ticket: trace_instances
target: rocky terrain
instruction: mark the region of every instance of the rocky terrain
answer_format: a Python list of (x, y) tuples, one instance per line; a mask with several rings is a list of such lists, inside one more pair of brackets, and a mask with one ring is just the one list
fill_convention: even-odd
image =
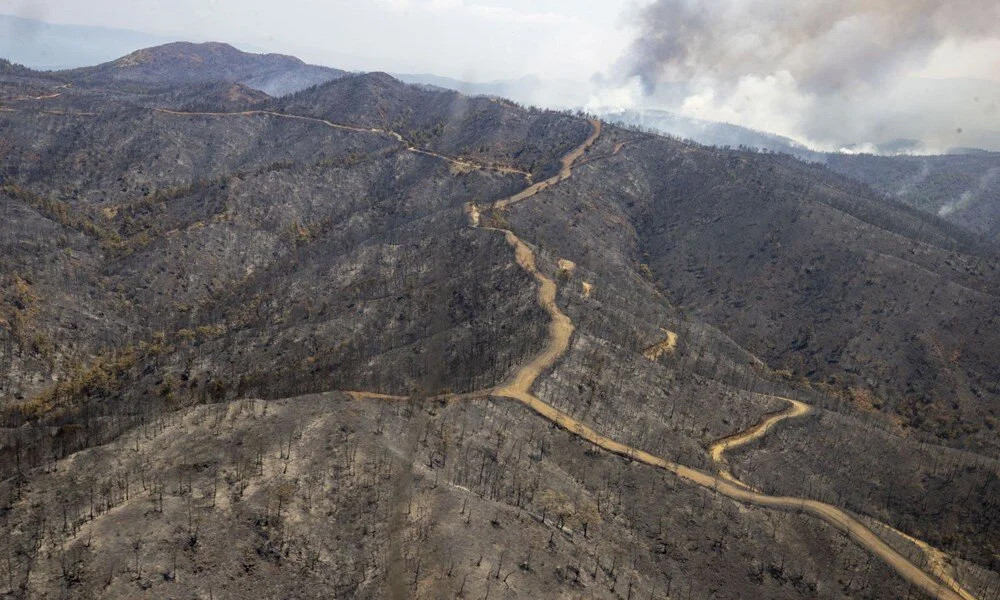
[(688, 118), (669, 112), (654, 110), (608, 110), (601, 115), (612, 122), (636, 126), (707, 145), (737, 148), (748, 148), (785, 154), (807, 162), (823, 164), (832, 171), (868, 185), (888, 201), (901, 203), (938, 216), (996, 244), (1000, 239), (1000, 152), (956, 147), (943, 155), (904, 155), (907, 148), (879, 147), (879, 155), (863, 153), (823, 152), (809, 149), (791, 139), (730, 124)]
[[(299, 76), (297, 62), (234, 53), (222, 45), (153, 48), (92, 69), (43, 74), (5, 64), (0, 71), (0, 428), (0, 594), (13, 598), (257, 597), (942, 598), (995, 598), (1000, 591), (999, 437), (1000, 310), (997, 247), (934, 216), (891, 202), (860, 182), (781, 156), (698, 146), (565, 113), (526, 109), (505, 101), (405, 85), (383, 73), (342, 76), (279, 98), (261, 82)], [(788, 407), (787, 397), (804, 405), (718, 455), (709, 448)]]

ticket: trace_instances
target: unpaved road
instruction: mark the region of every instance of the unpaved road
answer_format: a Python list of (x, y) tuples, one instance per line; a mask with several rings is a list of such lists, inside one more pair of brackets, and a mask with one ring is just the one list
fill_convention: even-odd
[(539, 192), (570, 177), (572, 173), (572, 167), (595, 142), (601, 133), (602, 125), (599, 120), (591, 119), (592, 132), (584, 142), (562, 158), (560, 171), (555, 175), (532, 185), (518, 193), (493, 203), (492, 208), (501, 210), (512, 204), (522, 201), (535, 195)]
[(263, 115), (318, 123), (336, 129), (390, 136), (398, 142), (406, 145), (405, 150), (409, 152), (430, 156), (446, 161), (459, 168), (466, 169), (487, 170), (507, 174), (515, 174), (523, 176), (530, 180), (531, 176), (529, 172), (501, 165), (484, 164), (448, 156), (443, 154), (409, 145), (403, 136), (395, 131), (377, 128), (369, 128), (339, 123), (320, 118), (265, 110), (252, 110), (233, 112), (214, 112), (180, 111), (155, 107), (154, 111), (165, 114), (179, 116), (201, 116), (216, 117), (239, 116), (259, 116)]
[[(37, 96), (23, 96), (11, 98), (0, 98), (0, 102), (12, 102), (33, 101), (37, 101), (55, 98), (61, 96), (61, 92), (52, 92), (54, 93), (44, 94)], [(18, 112), (18, 109), (9, 107), (0, 107), (0, 112)], [(51, 89), (55, 89), (57, 90), (71, 87), (72, 84), (64, 84)], [(52, 111), (47, 114), (76, 114), (74, 113), (63, 113), (60, 111)]]
[(793, 497), (767, 495), (751, 490), (745, 486), (699, 470), (672, 462), (616, 441), (599, 433), (567, 414), (553, 407), (531, 394), (530, 390), (537, 378), (566, 352), (573, 329), (573, 323), (558, 307), (555, 301), (556, 287), (554, 281), (537, 270), (534, 253), (524, 242), (510, 231), (505, 231), (506, 239), (514, 249), (518, 264), (533, 275), (539, 283), (538, 302), (550, 314), (549, 339), (545, 348), (529, 362), (521, 367), (508, 381), (493, 390), (494, 395), (517, 400), (538, 414), (575, 435), (609, 452), (652, 466), (672, 472), (681, 478), (739, 501), (761, 506), (809, 513), (832, 525), (891, 566), (905, 579), (939, 600), (968, 600), (940, 581), (925, 572), (888, 544), (862, 523), (839, 508), (817, 501)]
[[(556, 302), (557, 284), (537, 268), (535, 251), (509, 229), (480, 228), (502, 233), (513, 250), (517, 264), (534, 277), (538, 284), (537, 300), (550, 317), (546, 346), (529, 361), (523, 365), (505, 382), (495, 388), (458, 395), (446, 394), (434, 397), (440, 400), (482, 397), (489, 394), (518, 401), (552, 423), (604, 450), (675, 474), (682, 479), (715, 491), (740, 502), (771, 508), (805, 512), (825, 521), (887, 563), (906, 580), (938, 600), (976, 600), (945, 574), (940, 580), (918, 567), (862, 523), (841, 509), (815, 500), (763, 494), (738, 481), (724, 468), (724, 474), (714, 475), (664, 459), (606, 437), (569, 415), (544, 402), (530, 392), (538, 378), (567, 352), (574, 327), (571, 319), (561, 311)], [(563, 157), (559, 173), (516, 194), (493, 203), (492, 208), (501, 209), (526, 199), (572, 175), (572, 168), (597, 139), (601, 132), (601, 122), (592, 119), (592, 133), (582, 144)], [(791, 405), (789, 409), (769, 416), (748, 430), (721, 440), (711, 447), (710, 454), (720, 464), (724, 464), (723, 454), (727, 449), (761, 438), (770, 427), (782, 420), (808, 413), (809, 406), (787, 398)], [(236, 113), (196, 113), (157, 109), (161, 113), (180, 115), (267, 115), (318, 122), (334, 128), (388, 135), (405, 144), (404, 139), (397, 132), (339, 124), (323, 119), (266, 111), (247, 111)], [(349, 390), (348, 395), (357, 400), (364, 399), (402, 401), (408, 397)], [(472, 227), (479, 227), (479, 210), (471, 204), (468, 211)], [(409, 147), (410, 151), (426, 153), (463, 166), (473, 164)], [(912, 540), (930, 556), (943, 554), (918, 540)], [(668, 337), (666, 342), (670, 347), (677, 341)], [(615, 146), (614, 154), (620, 151), (623, 145)], [(474, 165), (478, 168), (492, 168), (486, 165)]]
[(977, 600), (975, 596), (966, 590), (952, 575), (948, 555), (923, 541), (890, 527), (895, 533), (918, 547), (925, 555), (927, 559), (928, 565), (933, 573), (961, 596), (965, 600)]
[[(795, 497), (767, 495), (751, 489), (744, 484), (670, 461), (616, 441), (601, 434), (569, 415), (544, 402), (530, 392), (534, 382), (566, 352), (574, 327), (569, 317), (562, 312), (555, 301), (557, 288), (554, 281), (538, 270), (534, 251), (510, 230), (497, 230), (503, 232), (509, 245), (514, 249), (516, 262), (539, 282), (537, 300), (549, 315), (548, 340), (543, 350), (521, 367), (504, 383), (494, 389), (492, 394), (518, 401), (546, 419), (573, 434), (609, 452), (670, 472), (687, 481), (713, 490), (735, 500), (760, 506), (808, 513), (828, 523), (884, 561), (906, 580), (938, 600), (971, 600), (925, 571), (892, 547), (866, 526), (843, 510), (823, 502)], [(791, 399), (791, 409), (771, 416), (746, 432), (729, 438), (716, 445), (719, 455), (727, 448), (759, 438), (776, 422), (808, 412), (809, 406)], [(595, 141), (600, 132), (599, 123), (594, 126), (594, 134), (581, 146), (567, 156), (557, 180), (561, 181), (571, 176), (573, 163)], [(493, 204), (494, 208), (500, 208), (533, 195), (543, 188), (536, 187), (547, 182), (539, 182), (527, 196), (524, 192)]]
[[(55, 98), (61, 96), (61, 92), (52, 92), (54, 93), (44, 94), (37, 96), (23, 96), (6, 99), (0, 99), (0, 101), (6, 102), (19, 101), (35, 101)], [(64, 84), (51, 89), (59, 90), (68, 88), (72, 86), (72, 84)]]
[[(719, 475), (730, 482), (748, 489), (752, 488), (735, 477), (730, 470), (724, 454), (727, 450), (747, 444), (764, 436), (771, 427), (783, 420), (795, 418), (808, 414), (812, 410), (810, 406), (800, 401), (785, 397), (772, 396), (791, 405), (786, 409), (767, 416), (759, 423), (744, 431), (719, 440), (709, 447), (710, 458), (717, 464)], [(929, 568), (934, 575), (965, 600), (977, 600), (954, 577), (951, 571), (948, 555), (925, 542), (884, 524), (880, 524), (916, 546), (924, 553)]]
[(503, 230), (508, 244), (513, 247), (517, 264), (533, 275), (539, 284), (537, 297), (539, 303), (551, 317), (548, 330), (548, 340), (544, 349), (530, 361), (517, 370), (509, 380), (493, 390), (495, 395), (513, 398), (527, 403), (533, 401), (542, 402), (530, 394), (530, 390), (537, 378), (566, 352), (574, 327), (569, 317), (558, 308), (555, 301), (557, 289), (555, 282), (539, 271), (536, 266), (534, 252), (510, 230)]
[(734, 477), (729, 470), (728, 464), (723, 455), (729, 449), (747, 444), (764, 436), (771, 427), (783, 420), (808, 414), (811, 410), (810, 406), (800, 401), (782, 397), (774, 397), (790, 403), (789, 408), (769, 415), (763, 420), (745, 431), (720, 439), (710, 446), (709, 451), (710, 457), (718, 466), (720, 476), (733, 483), (749, 488), (748, 486)]
[[(490, 394), (515, 400), (556, 425), (598, 447), (631, 460), (669, 471), (683, 479), (744, 503), (784, 510), (801, 511), (812, 515), (831, 525), (884, 561), (905, 579), (938, 600), (976, 600), (949, 577), (937, 578), (921, 569), (866, 526), (843, 510), (819, 501), (787, 496), (771, 496), (751, 489), (731, 476), (714, 475), (664, 459), (606, 437), (564, 412), (546, 403), (531, 393), (535, 381), (567, 352), (574, 327), (572, 321), (556, 304), (557, 284), (538, 269), (536, 256), (532, 248), (509, 229), (481, 228), (502, 233), (513, 250), (517, 264), (538, 281), (537, 300), (550, 317), (546, 345), (539, 353), (521, 367), (505, 382), (493, 389), (462, 395), (469, 398)], [(749, 430), (724, 439), (712, 446), (711, 454), (721, 460), (724, 450), (758, 439), (771, 427), (782, 420), (808, 413), (809, 405), (787, 398), (791, 405), (790, 409), (769, 416)], [(548, 186), (571, 176), (573, 163), (593, 144), (601, 129), (598, 122), (591, 136), (563, 160), (563, 168), (557, 176), (536, 184), (513, 196), (493, 203), (492, 208), (501, 208), (530, 197)], [(473, 205), (469, 206), (469, 218), (475, 228), (479, 222), (479, 210)], [(382, 397), (353, 391), (355, 397)], [(455, 399), (454, 395), (443, 395), (439, 399)], [(931, 548), (922, 542), (914, 540), (919, 546)]]

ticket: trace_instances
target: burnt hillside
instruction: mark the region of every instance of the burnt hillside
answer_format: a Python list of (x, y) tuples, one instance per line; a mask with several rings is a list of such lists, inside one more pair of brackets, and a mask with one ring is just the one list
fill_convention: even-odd
[[(697, 146), (572, 115), (406, 85), (382, 73), (344, 76), (278, 99), (247, 81), (260, 64), (221, 45), (156, 49), (76, 73), (0, 72), (0, 498), (0, 589), (3, 597), (357, 597), (840, 598), (983, 597), (999, 585), (997, 505), (1000, 315), (998, 258), (993, 248), (950, 224), (877, 195), (866, 185), (786, 157)], [(710, 450), (770, 417), (774, 423), (720, 455)], [(275, 78), (300, 69), (286, 57), (265, 59)], [(836, 520), (802, 508), (824, 502)]]

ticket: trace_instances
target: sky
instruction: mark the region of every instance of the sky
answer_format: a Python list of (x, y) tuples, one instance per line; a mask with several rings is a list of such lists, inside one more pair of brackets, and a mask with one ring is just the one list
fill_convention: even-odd
[(131, 0), (0, 0), (0, 12), (57, 23), (123, 28), (183, 39), (225, 41), (240, 46), (293, 54), (310, 62), (351, 69), (434, 74), (474, 81), (515, 78), (528, 74), (585, 81), (595, 72), (606, 68), (627, 49), (632, 37), (622, 15), (632, 2), (625, 0), (174, 0), (163, 2)]
[(619, 77), (637, 77), (646, 96), (684, 81), (683, 89), (669, 100), (686, 115), (753, 124), (758, 129), (779, 133), (831, 150), (847, 144), (871, 145), (911, 137), (928, 146), (958, 145), (990, 128), (1000, 131), (1000, 3), (993, 0), (716, 0), (657, 0), (640, 9), (633, 18), (640, 28), (618, 70)]
[(661, 108), (692, 117), (729, 122), (784, 135), (821, 150), (863, 150), (901, 140), (915, 151), (935, 151), (954, 146), (1000, 147), (1000, 2), (993, 0), (506, 0), (173, 0), (166, 2), (131, 0), (0, 0), (0, 12), (57, 23), (122, 28), (179, 39), (227, 41), (244, 49), (289, 53), (314, 63), (349, 69), (436, 74), (472, 82), (536, 75), (551, 84), (551, 104), (589, 107)]

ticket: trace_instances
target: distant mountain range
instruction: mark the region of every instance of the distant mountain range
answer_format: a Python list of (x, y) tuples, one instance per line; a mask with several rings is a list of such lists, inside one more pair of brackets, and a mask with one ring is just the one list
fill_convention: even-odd
[[(172, 42), (149, 48), (149, 44), (163, 42), (163, 38), (126, 30), (52, 24), (0, 14), (0, 54), (15, 62), (37, 67), (76, 66), (59, 74), (75, 81), (92, 83), (129, 82), (205, 83), (222, 80), (239, 83), (272, 96), (281, 96), (344, 76), (344, 70), (309, 64), (288, 55), (246, 53), (227, 44)], [(969, 148), (956, 148), (946, 157), (924, 156), (893, 156), (915, 149), (914, 140), (895, 140), (876, 148), (883, 155), (830, 153), (814, 151), (790, 138), (729, 123), (701, 120), (658, 109), (635, 110), (609, 107), (596, 111), (602, 119), (631, 126), (637, 126), (709, 145), (785, 153), (802, 160), (821, 163), (838, 172), (850, 176), (899, 201), (940, 216), (985, 237), (1000, 241), (1000, 177), (1000, 154)], [(562, 99), (579, 96), (580, 83), (567, 80), (544, 80), (534, 76), (478, 83), (430, 74), (393, 74), (401, 81), (434, 89), (510, 99), (529, 106), (554, 106)], [(956, 80), (949, 93), (973, 95), (986, 101), (996, 91), (987, 82)], [(931, 94), (941, 82), (928, 81), (915, 83), (923, 93)], [(991, 137), (981, 135), (978, 139), (990, 143)], [(94, 66), (79, 67), (84, 64), (101, 63)]]
[[(59, 24), (0, 14), (0, 56), (35, 69), (56, 70), (75, 68), (108, 62), (141, 49), (176, 41), (168, 37), (121, 29)], [(666, 132), (707, 144), (755, 147), (790, 153), (805, 160), (821, 159), (800, 143), (784, 137), (731, 124), (699, 120), (656, 109), (657, 105), (668, 105), (685, 97), (689, 90), (682, 82), (661, 87), (649, 101), (653, 109), (639, 111), (633, 108), (610, 107), (600, 113), (630, 123), (642, 123)], [(427, 73), (415, 74), (391, 73), (403, 82), (459, 91), (467, 95), (486, 95), (506, 98), (525, 105), (554, 108), (574, 108), (590, 103), (589, 95), (600, 87), (596, 84), (564, 79), (545, 78), (529, 75), (515, 79), (474, 82)], [(894, 94), (905, 94), (907, 98), (928, 99), (918, 108), (940, 119), (934, 103), (947, 96), (952, 103), (972, 99), (975, 107), (987, 110), (1000, 110), (1000, 83), (970, 79), (912, 79)], [(963, 146), (1000, 150), (1000, 125), (980, 127), (970, 115), (961, 115), (955, 123), (965, 130)], [(879, 154), (918, 153), (922, 146), (917, 140), (900, 138), (880, 141), (873, 149)], [(290, 75), (291, 81), (275, 83), (268, 93), (277, 93), (310, 82), (322, 82), (321, 67), (310, 65), (309, 71)], [(893, 122), (902, 129), (917, 116), (912, 114), (898, 114)], [(890, 104), (899, 98), (886, 98)]]
[(102, 63), (128, 54), (136, 50), (173, 41), (169, 38), (135, 31), (113, 28), (54, 24), (0, 13), (0, 57), (40, 70), (58, 70)]
[(597, 110), (600, 117), (609, 121), (651, 129), (662, 133), (708, 145), (737, 148), (742, 147), (786, 153), (801, 159), (822, 162), (825, 153), (814, 151), (790, 138), (737, 125), (691, 118), (667, 111), (654, 109), (638, 110), (606, 108)]
[(631, 111), (609, 111), (600, 112), (601, 117), (609, 121), (642, 127), (708, 145), (783, 153), (805, 161), (824, 164), (831, 170), (862, 182), (893, 199), (939, 216), (996, 242), (1000, 242), (1000, 153), (958, 147), (945, 155), (916, 155), (898, 154), (910, 145), (904, 140), (878, 148), (886, 155), (819, 152), (808, 148), (788, 138), (735, 125), (694, 119), (659, 110)]

